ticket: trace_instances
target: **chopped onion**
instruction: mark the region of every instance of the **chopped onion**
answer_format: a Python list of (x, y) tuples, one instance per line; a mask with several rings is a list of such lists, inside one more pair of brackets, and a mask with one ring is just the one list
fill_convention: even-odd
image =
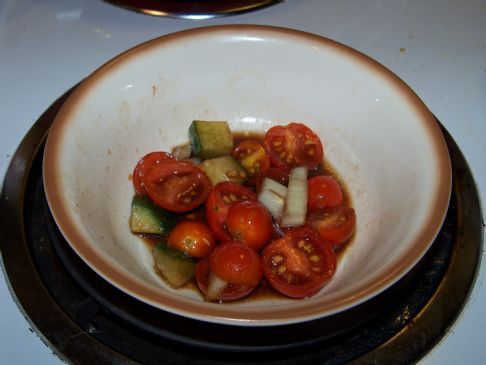
[(307, 211), (307, 176), (308, 172), (306, 167), (295, 167), (290, 172), (287, 196), (284, 207), (281, 222), (281, 226), (286, 227), (292, 227), (304, 225), (305, 223)]
[(210, 272), (209, 277), (208, 287), (206, 295), (206, 299), (210, 301), (218, 300), (220, 298), (221, 294), (224, 290), (227, 287), (228, 283), (224, 281), (216, 275), (214, 273)]
[(190, 158), (191, 156), (192, 151), (192, 147), (189, 143), (177, 146), (173, 149), (172, 153), (176, 158), (178, 160), (185, 160)]
[(200, 165), (202, 162), (200, 158), (196, 157), (192, 157), (184, 160), (187, 161), (194, 163), (196, 165)]
[(278, 219), (282, 216), (282, 212), (284, 207), (285, 201), (287, 194), (287, 187), (267, 177), (265, 177), (262, 184), (261, 190), (258, 196), (258, 201), (263, 204), (274, 218)]

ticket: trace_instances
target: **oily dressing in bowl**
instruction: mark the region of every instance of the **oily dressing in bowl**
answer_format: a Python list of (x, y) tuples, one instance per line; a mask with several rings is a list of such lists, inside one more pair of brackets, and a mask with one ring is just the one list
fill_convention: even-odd
[[(83, 82), (70, 96), (52, 126), (45, 149), (43, 177), (49, 205), (61, 232), (78, 255), (95, 271), (119, 289), (153, 306), (191, 318), (218, 323), (251, 326), (290, 324), (327, 316), (350, 308), (380, 293), (405, 275), (427, 251), (442, 224), (448, 205), (451, 186), (451, 167), (446, 145), (435, 119), (409, 87), (384, 67), (356, 51), (330, 40), (294, 30), (262, 26), (236, 25), (194, 29), (160, 37), (129, 50), (100, 68)], [(340, 259), (335, 276), (317, 295), (305, 300), (267, 298), (224, 304), (206, 302), (192, 289), (172, 289), (154, 272), (152, 254), (138, 237), (130, 232), (128, 224), (133, 187), (129, 177), (139, 158), (151, 151), (170, 151), (173, 147), (187, 142), (187, 127), (194, 120), (227, 120), (233, 131), (251, 131), (264, 132), (274, 125), (301, 122), (310, 127), (324, 142), (324, 156), (345, 183), (357, 214), (357, 227), (353, 243)]]

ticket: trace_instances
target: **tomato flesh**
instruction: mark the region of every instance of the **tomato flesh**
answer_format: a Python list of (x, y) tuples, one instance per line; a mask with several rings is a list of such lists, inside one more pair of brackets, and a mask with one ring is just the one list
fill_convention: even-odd
[(316, 176), (308, 179), (308, 211), (311, 211), (323, 208), (339, 207), (343, 202), (343, 197), (342, 190), (338, 182), (330, 176)]
[(315, 169), (321, 162), (323, 158), (323, 149), (322, 142), (316, 134), (305, 125), (298, 123), (291, 123), (286, 126), (273, 126), (266, 134), (264, 140), (263, 145), (270, 157), (271, 162), (274, 166), (290, 170), (292, 168), (298, 166), (304, 166), (311, 170)]
[(156, 165), (145, 173), (144, 178), (144, 182), (145, 188), (150, 198), (158, 205), (165, 209), (175, 212), (185, 212), (193, 209), (205, 202), (208, 196), (212, 185), (209, 179), (204, 172), (197, 166), (190, 162), (173, 160), (175, 161), (167, 161), (161, 164)]
[(214, 238), (209, 228), (205, 224), (195, 221), (187, 221), (178, 224), (170, 233), (167, 240), (168, 245), (184, 253), (189, 256), (199, 258), (207, 256), (214, 250), (216, 243)]
[(226, 219), (227, 229), (234, 239), (245, 243), (257, 251), (259, 251), (268, 241), (272, 233), (272, 218), (268, 211), (263, 205), (258, 202), (246, 201), (239, 201), (230, 205)]
[(232, 240), (232, 237), (226, 229), (226, 219), (230, 205), (234, 202), (243, 200), (256, 201), (258, 196), (251, 190), (237, 183), (231, 182), (222, 182), (214, 186), (209, 195), (206, 202), (206, 219), (208, 224), (216, 239), (222, 241)]
[(170, 160), (175, 160), (175, 156), (166, 152), (160, 151), (156, 151), (147, 154), (139, 160), (134, 169), (132, 176), (133, 183), (136, 194), (146, 194), (144, 183), (144, 176), (146, 172), (155, 166)]
[(321, 237), (330, 242), (338, 249), (341, 245), (352, 237), (356, 227), (356, 218), (355, 209), (348, 207), (339, 207), (334, 209), (327, 209), (315, 211), (310, 213), (307, 218), (307, 223), (318, 231)]
[(262, 257), (264, 274), (270, 285), (281, 293), (293, 298), (303, 298), (312, 296), (320, 290), (329, 280), (333, 276), (336, 266), (336, 257), (331, 245), (320, 237), (317, 231), (309, 227), (301, 227), (291, 229), (281, 238), (270, 243), (263, 251)]
[(252, 140), (245, 140), (241, 142), (234, 148), (232, 153), (235, 158), (245, 169), (250, 178), (256, 177), (259, 174), (264, 172), (270, 168), (270, 159), (265, 150), (263, 146), (258, 141)]

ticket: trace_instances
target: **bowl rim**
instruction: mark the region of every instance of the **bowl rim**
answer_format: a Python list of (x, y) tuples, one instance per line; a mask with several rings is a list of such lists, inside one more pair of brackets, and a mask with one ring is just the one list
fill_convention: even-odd
[[(264, 25), (234, 24), (199, 27), (168, 34), (147, 41), (128, 49), (104, 64), (79, 84), (63, 105), (49, 131), (44, 152), (43, 179), (47, 200), (52, 214), (56, 223), (66, 240), (83, 261), (102, 277), (117, 288), (142, 301), (164, 310), (186, 317), (216, 323), (251, 326), (279, 325), (296, 323), (332, 315), (351, 308), (362, 303), (388, 288), (400, 279), (416, 264), (429, 248), (441, 227), (446, 215), (452, 188), (452, 171), (449, 153), (443, 135), (435, 118), (422, 101), (406, 83), (390, 70), (370, 57), (350, 47), (330, 39), (314, 34), (294, 29)], [(186, 40), (192, 41), (199, 37), (204, 37), (229, 33), (240, 34), (256, 33), (265, 37), (285, 37), (300, 41), (314, 43), (327, 47), (355, 59), (361, 64), (370, 68), (382, 78), (386, 79), (399, 90), (407, 103), (417, 111), (425, 131), (433, 142), (434, 156), (437, 156), (441, 183), (432, 204), (435, 215), (429, 214), (430, 222), (422, 226), (404, 260), (398, 265), (391, 268), (377, 281), (366, 287), (356, 296), (348, 296), (325, 307), (317, 301), (307, 300), (305, 306), (290, 304), (283, 309), (275, 307), (270, 311), (255, 307), (245, 307), (245, 311), (226, 310), (224, 305), (194, 301), (188, 298), (164, 294), (156, 291), (117, 267), (114, 263), (107, 260), (90, 246), (86, 236), (81, 233), (70, 219), (71, 213), (64, 202), (60, 177), (57, 171), (58, 165), (55, 156), (59, 156), (64, 133), (68, 130), (70, 117), (82, 103), (84, 97), (108, 75), (127, 62), (131, 62), (146, 51)], [(289, 309), (293, 312), (289, 319)]]

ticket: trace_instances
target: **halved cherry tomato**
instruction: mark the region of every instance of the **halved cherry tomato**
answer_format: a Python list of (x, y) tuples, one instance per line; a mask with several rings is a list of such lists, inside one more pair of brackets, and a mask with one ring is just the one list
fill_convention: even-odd
[(270, 157), (271, 163), (277, 167), (285, 168), (289, 170), (296, 166), (304, 166), (311, 170), (316, 168), (323, 159), (323, 146), (318, 136), (305, 125), (298, 123), (291, 123), (286, 126), (273, 126), (266, 134), (264, 140), (263, 145)]
[(309, 211), (325, 208), (337, 207), (343, 204), (343, 197), (342, 190), (338, 182), (330, 176), (316, 176), (308, 179), (308, 202), (307, 206)]
[(194, 221), (187, 221), (176, 225), (169, 235), (167, 241), (168, 245), (184, 253), (189, 256), (199, 258), (207, 256), (213, 251), (216, 245), (216, 242), (209, 228), (205, 224)]
[(266, 208), (257, 201), (239, 201), (230, 205), (226, 220), (227, 229), (234, 239), (245, 243), (257, 251), (259, 251), (268, 241), (272, 233), (272, 219), (270, 214)]
[[(226, 288), (221, 292), (219, 300), (223, 302), (233, 301), (244, 297), (248, 295), (255, 289), (256, 285), (250, 286), (244, 285), (240, 285), (228, 284)], [(202, 293), (206, 296), (208, 288), (210, 271), (209, 266), (209, 260), (206, 258), (202, 258), (204, 259), (199, 260), (195, 268), (195, 276), (197, 284)]]
[(235, 158), (245, 169), (250, 178), (256, 177), (260, 173), (264, 172), (269, 169), (270, 165), (270, 160), (268, 155), (262, 145), (258, 141), (252, 140), (245, 140), (241, 142), (234, 148), (232, 153)]
[(220, 241), (232, 240), (232, 236), (226, 231), (226, 219), (230, 204), (236, 201), (244, 200), (257, 201), (257, 195), (251, 190), (237, 183), (231, 182), (222, 182), (214, 186), (209, 195), (206, 202), (206, 216), (207, 222), (216, 239)]
[(146, 194), (143, 178), (146, 172), (153, 167), (166, 161), (175, 160), (175, 156), (166, 152), (158, 151), (156, 152), (152, 152), (147, 154), (139, 160), (134, 169), (132, 177), (135, 191), (138, 194)]
[(207, 198), (211, 189), (212, 184), (202, 169), (190, 162), (173, 160), (156, 165), (152, 168), (145, 172), (144, 179), (145, 188), (152, 201), (163, 208), (175, 212), (183, 212), (191, 210), (203, 203)]
[(316, 293), (328, 282), (335, 272), (336, 264), (336, 257), (331, 245), (320, 237), (317, 231), (309, 227), (300, 227), (291, 229), (281, 238), (268, 244), (263, 251), (262, 257), (264, 274), (270, 285), (278, 291), (290, 297), (297, 298), (303, 298), (312, 296)]
[(307, 224), (315, 228), (324, 239), (332, 243), (337, 249), (343, 243), (349, 239), (350, 239), (354, 232), (356, 227), (356, 217), (354, 208), (344, 207), (337, 207), (339, 208), (318, 210), (310, 213), (307, 218)]
[(263, 274), (260, 257), (256, 251), (249, 246), (239, 241), (226, 241), (217, 246), (209, 257), (210, 271), (222, 280), (230, 284), (252, 286), (259, 284), (262, 278)]

